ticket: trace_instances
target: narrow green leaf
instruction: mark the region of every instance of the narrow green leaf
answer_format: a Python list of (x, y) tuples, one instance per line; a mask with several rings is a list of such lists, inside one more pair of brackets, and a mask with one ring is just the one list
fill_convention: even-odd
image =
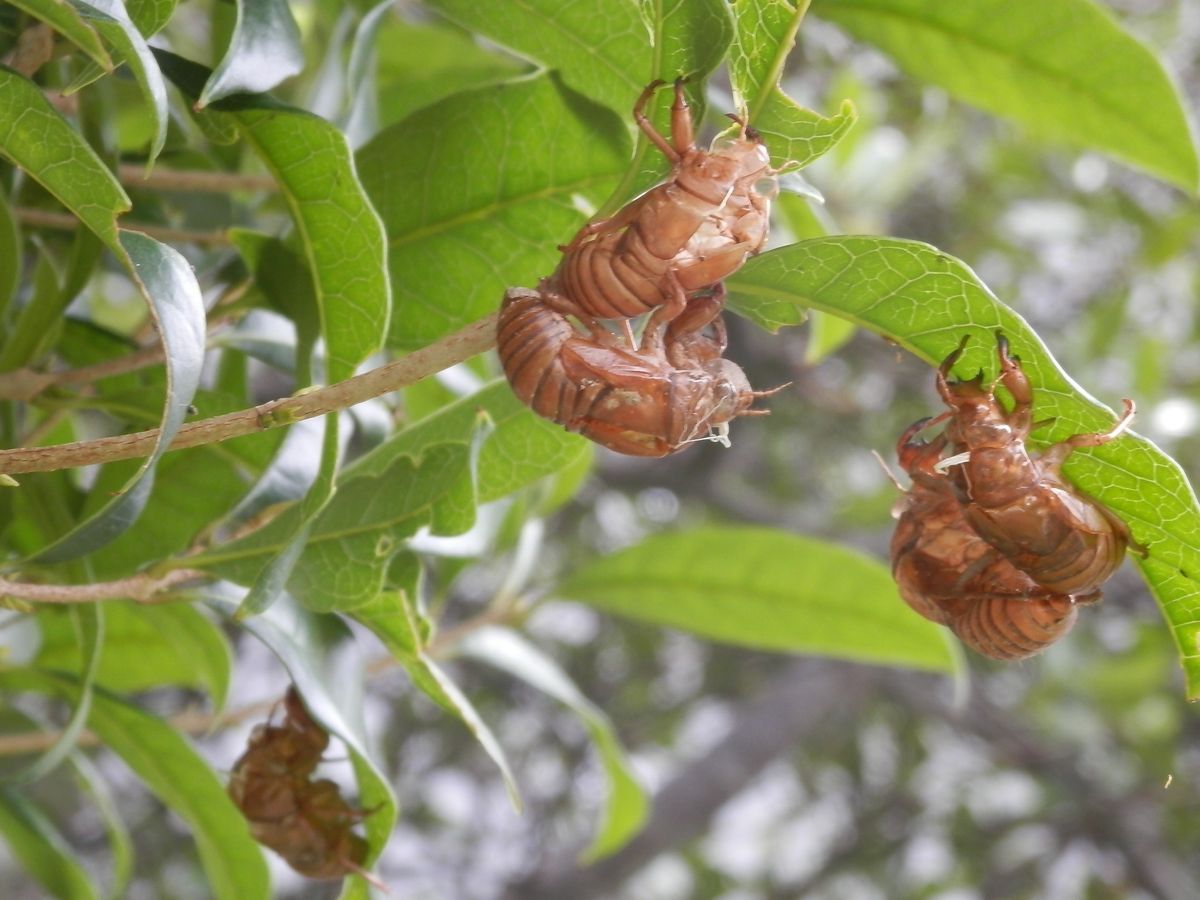
[(0, 186), (0, 337), (5, 336), (9, 308), (21, 281), (22, 269), (22, 238), (19, 226), (13, 214), (6, 192)]
[(130, 200), (113, 175), (88, 144), (48, 102), (39, 87), (19, 74), (0, 67), (0, 155), (27, 172), (70, 210), (110, 248), (118, 250), (116, 217), (130, 208)]
[[(328, 730), (342, 740), (350, 751), (358, 785), (360, 808), (373, 811), (364, 820), (369, 848), (365, 866), (369, 867), (382, 851), (394, 828), (398, 813), (397, 801), (370, 745), (362, 718), (361, 692), (364, 676), (361, 658), (349, 629), (335, 616), (314, 616), (285, 597), (261, 615), (245, 623), (245, 627), (265, 644), (283, 664), (312, 715)], [(222, 608), (229, 612), (231, 605), (221, 602)]]
[[(377, 475), (344, 478), (335, 497), (314, 522), (305, 547), (289, 581), (289, 590), (309, 608), (318, 611), (348, 610), (369, 602), (381, 590), (390, 559), (403, 548), (403, 540), (427, 524), (435, 533), (454, 534), (467, 530), (474, 521), (474, 495), (469, 444), (448, 442), (428, 449), (419, 460), (401, 455)], [(286, 546), (303, 511), (295, 504), (265, 526), (245, 537), (184, 560), (187, 567), (207, 569), (241, 584), (251, 583)]]
[[(134, 692), (171, 684), (207, 689), (212, 698), (214, 707), (220, 710), (227, 696), (232, 660), (228, 641), (221, 629), (202, 613), (185, 603), (146, 605), (122, 602), (105, 604), (104, 650), (97, 674), (97, 683), (113, 691)], [(34, 664), (42, 668), (72, 671), (80, 667), (81, 657), (68, 612), (47, 609), (37, 616), (42, 638)]]
[[(327, 377), (330, 382), (342, 381), (383, 344), (391, 308), (391, 291), (386, 262), (386, 239), (381, 222), (360, 183), (351, 152), (343, 134), (329, 122), (263, 95), (240, 94), (209, 104), (209, 114), (230, 120), (276, 178), (290, 210), (315, 283), (327, 356)], [(196, 99), (209, 74), (207, 69), (168, 52), (155, 49), (163, 70), (191, 99)]]
[(148, 38), (152, 36), (162, 29), (170, 19), (176, 8), (178, 0), (123, 0), (129, 15), (137, 26), (142, 35)]
[(284, 80), (300, 72), (304, 65), (299, 29), (285, 0), (238, 0), (236, 24), (228, 47), (222, 59), (206, 83), (197, 103), (200, 109), (228, 95), (238, 93), (262, 93), (270, 90)]
[(129, 831), (121, 817), (112, 791), (106, 778), (96, 767), (87, 756), (77, 752), (72, 754), (70, 761), (78, 782), (90, 797), (97, 814), (104, 826), (108, 839), (112, 872), (112, 884), (107, 896), (113, 900), (125, 897), (133, 869), (133, 843)]
[(74, 0), (76, 7), (84, 18), (118, 51), (120, 56), (130, 67), (150, 106), (155, 124), (155, 130), (148, 156), (148, 164), (152, 165), (165, 144), (168, 120), (168, 109), (166, 85), (153, 54), (141, 33), (129, 16), (122, 0)]
[(74, 750), (88, 720), (105, 638), (105, 609), (98, 604), (88, 606), (74, 607), (67, 613), (78, 655), (79, 686), (70, 718), (53, 744), (26, 766), (0, 779), (9, 784), (18, 785), (32, 783), (56, 769)]
[(136, 520), (145, 507), (153, 485), (155, 466), (182, 424), (199, 383), (205, 347), (205, 314), (202, 296), (192, 268), (185, 258), (175, 250), (138, 232), (124, 231), (119, 236), (120, 254), (150, 309), (165, 350), (167, 387), (163, 416), (154, 450), (124, 486), (121, 493), (101, 509), (36, 556), (39, 562), (57, 562), (85, 555), (112, 541)]
[(800, 106), (780, 89), (779, 80), (787, 57), (793, 47), (804, 12), (787, 0), (737, 0), (733, 6), (736, 25), (734, 44), (730, 60), (730, 77), (739, 105), (745, 107), (749, 120), (762, 135), (776, 167), (788, 161), (803, 167), (830, 150), (856, 122), (857, 114), (850, 101), (844, 101), (835, 117), (826, 117)]
[(113, 63), (96, 32), (82, 17), (78, 9), (67, 0), (11, 0), (13, 5), (47, 24), (74, 44), (105, 72), (112, 72)]
[(555, 596), (583, 601), (602, 610), (641, 620), (686, 630), (711, 639), (767, 650), (814, 654), (870, 663), (949, 672), (954, 667), (947, 643), (939, 627), (915, 615), (900, 599), (887, 566), (839, 545), (765, 528), (714, 527), (654, 536), (633, 547), (584, 565), (556, 588)]
[(503, 749), (488, 726), (466, 696), (453, 680), (426, 652), (428, 625), (413, 607), (408, 590), (379, 593), (370, 603), (354, 610), (353, 617), (373, 632), (409, 674), (414, 684), (443, 709), (460, 719), (499, 769), (514, 807), (519, 811), (523, 807), (519, 789)]
[[(88, 726), (158, 797), (190, 826), (212, 895), (220, 900), (267, 900), (270, 895), (266, 863), (251, 836), (245, 819), (229, 798), (216, 775), (184, 737), (158, 717), (145, 712), (103, 689), (95, 690)], [(54, 693), (79, 691), (75, 681), (66, 677), (25, 670), (0, 671), (0, 685), (7, 689)]]
[(1091, 0), (974, 0), (950, 3), (939, 0), (815, 0), (812, 13), (835, 23), (857, 38), (881, 47), (909, 74), (942, 87), (963, 100), (1023, 124), (1035, 134), (1101, 150), (1191, 191), (1197, 188), (1199, 163), (1181, 99), (1154, 53), (1121, 28), (1107, 11)]
[(427, 448), (443, 442), (468, 440), (479, 412), (486, 412), (496, 429), (482, 448), (478, 463), (477, 487), (479, 504), (496, 500), (576, 462), (590, 453), (590, 442), (536, 416), (515, 397), (506, 381), (498, 380), (413, 425), (398, 432), (382, 444), (347, 467), (345, 477), (376, 476), (391, 466), (398, 456), (421, 454)]
[[(549, 74), (461, 93), (419, 111), (401, 123), (380, 133), (358, 153), (362, 181), (384, 220), (389, 244), (389, 266), (396, 291), (396, 309), (389, 344), (402, 349), (418, 348), (495, 310), (508, 286), (534, 283), (556, 266), (559, 256), (556, 245), (568, 239), (586, 217), (579, 204), (595, 205), (611, 191), (629, 156), (627, 133), (609, 112), (585, 101)], [(445, 153), (454, 147), (454, 166), (446, 165)]]
[(649, 802), (644, 790), (632, 769), (612, 724), (607, 715), (581, 692), (556, 662), (517, 632), (495, 626), (472, 632), (457, 645), (462, 653), (487, 663), (527, 682), (565, 705), (578, 715), (587, 729), (601, 758), (609, 789), (601, 825), (590, 847), (582, 853), (581, 862), (591, 862), (613, 853), (630, 840), (641, 828), (648, 814)]
[(20, 795), (6, 788), (0, 788), (0, 830), (15, 858), (52, 896), (61, 900), (96, 900), (97, 895), (86, 872), (75, 859), (75, 854), (55, 828), (41, 812)]
[[(884, 335), (932, 364), (940, 363), (965, 335), (972, 338), (956, 371), (962, 374), (995, 373), (995, 330), (1004, 330), (1035, 390), (1034, 420), (1055, 419), (1034, 434), (1039, 445), (1080, 433), (1104, 431), (1116, 421), (1113, 413), (1069, 379), (1034, 332), (1016, 313), (997, 300), (964, 263), (926, 244), (887, 238), (831, 237), (803, 242), (755, 257), (729, 283), (733, 306), (763, 324), (782, 324), (777, 314), (797, 305), (831, 312)], [(1200, 697), (1200, 511), (1194, 491), (1177, 463), (1146, 439), (1129, 432), (1115, 442), (1071, 454), (1064, 470), (1072, 482), (1124, 519), (1149, 555), (1135, 560), (1164, 613), (1179, 648), (1191, 698)]]

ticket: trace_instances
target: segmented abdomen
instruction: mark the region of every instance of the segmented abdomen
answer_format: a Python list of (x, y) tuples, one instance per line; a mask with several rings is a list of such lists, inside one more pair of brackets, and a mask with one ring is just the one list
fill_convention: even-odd
[(973, 598), (962, 614), (950, 622), (950, 627), (963, 642), (981, 654), (1000, 660), (1017, 660), (1027, 658), (1041, 652), (1068, 632), (1077, 618), (1077, 606), (1069, 595), (1052, 595), (1043, 597), (1019, 598)]
[(497, 328), (497, 349), (505, 373), (515, 394), (538, 414), (560, 424), (565, 424), (573, 418), (583, 392), (566, 376), (560, 356), (563, 344), (579, 335), (564, 316), (545, 305), (538, 292), (518, 288), (507, 291), (500, 313)]

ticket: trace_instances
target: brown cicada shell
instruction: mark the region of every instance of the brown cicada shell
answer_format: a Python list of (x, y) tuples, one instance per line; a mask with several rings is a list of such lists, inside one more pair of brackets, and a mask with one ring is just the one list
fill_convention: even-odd
[(681, 79), (676, 81), (669, 142), (645, 117), (645, 106), (662, 82), (650, 84), (636, 102), (633, 114), (638, 126), (673, 165), (666, 180), (630, 202), (610, 218), (585, 225), (563, 249), (564, 257), (556, 272), (540, 286), (544, 293), (557, 295), (560, 303), (597, 335), (597, 319), (629, 319), (654, 310), (645, 332), (650, 336), (685, 310), (690, 292), (711, 287), (736, 271), (750, 254), (757, 253), (766, 243), (770, 203), (777, 189), (769, 155), (756, 132), (734, 117), (742, 127), (739, 136), (704, 150), (695, 146), (693, 126)]
[(976, 533), (967, 520), (965, 508), (951, 479), (936, 470), (947, 440), (943, 434), (929, 444), (916, 441), (914, 436), (930, 424), (928, 419), (916, 423), (901, 436), (896, 449), (901, 464), (912, 480), (912, 486), (897, 506), (898, 520), (891, 547), (893, 573), (904, 601), (924, 618), (948, 626), (965, 644), (981, 654), (999, 660), (1018, 660), (1037, 654), (1070, 631), (1077, 615), (1076, 598), (1047, 590), (1015, 566)]
[(1035, 426), (1032, 420), (1032, 388), (1018, 361), (1010, 356), (1007, 340), (998, 332), (996, 345), (1001, 370), (998, 380), (1012, 395), (1015, 404), (1009, 412), (995, 397), (995, 384), (984, 387), (981, 376), (966, 382), (949, 382), (948, 375), (964, 348), (966, 340), (940, 365), (936, 387), (949, 408), (946, 433), (956, 458), (962, 463), (949, 469), (966, 502), (966, 517), (977, 533), (1016, 566), (1049, 591), (1081, 597), (1094, 594), (1120, 564), (1131, 538), (1127, 527), (1102, 504), (1086, 496), (1064, 479), (1060, 471), (1064, 460), (1077, 448), (1102, 445), (1120, 436), (1134, 416), (1134, 403), (1126, 399), (1124, 414), (1112, 430), (1103, 433), (1075, 435), (1033, 456), (1024, 442)]
[(350, 829), (367, 814), (349, 807), (333, 781), (311, 779), (329, 742), (328, 734), (308, 714), (293, 687), (284, 698), (285, 717), (280, 725), (262, 724), (253, 730), (246, 751), (234, 764), (227, 791), (247, 819), (253, 838), (276, 852), (301, 874), (314, 879), (338, 879), (350, 874), (366, 875), (362, 868), (368, 848), (364, 839)]
[(498, 322), (498, 350), (504, 370), (517, 396), (539, 414), (616, 451), (632, 455), (658, 457), (674, 452), (688, 443), (717, 434), (736, 416), (754, 414), (750, 407), (756, 398), (771, 392), (753, 392), (740, 368), (721, 357), (724, 347), (724, 330), (720, 315), (723, 293), (695, 300), (691, 308), (659, 338), (634, 351), (623, 346), (609, 333), (604, 343), (577, 331), (564, 313), (553, 307), (555, 300), (538, 291), (516, 288), (507, 291)]

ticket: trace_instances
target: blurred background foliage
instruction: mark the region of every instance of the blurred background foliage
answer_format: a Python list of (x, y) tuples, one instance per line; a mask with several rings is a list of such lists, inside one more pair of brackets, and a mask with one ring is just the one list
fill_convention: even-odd
[[(1127, 564), (1066, 639), (1030, 662), (1002, 665), (971, 656), (957, 678), (736, 649), (544, 598), (523, 627), (607, 716), (657, 800), (643, 833), (607, 859), (582, 864), (606, 786), (585, 724), (554, 698), (495, 670), (459, 660), (450, 669), (503, 745), (524, 795), (524, 815), (513, 812), (502, 781), (469, 734), (393, 668), (372, 679), (364, 707), (403, 814), (375, 870), (400, 898), (627, 898), (631, 900), (924, 897), (1199, 897), (1200, 725), (1187, 703), (1172, 640), (1146, 588)], [(860, 113), (855, 129), (803, 174), (824, 203), (785, 196), (775, 236), (780, 244), (820, 232), (878, 234), (926, 241), (970, 264), (993, 291), (1028, 320), (1072, 377), (1110, 405), (1129, 394), (1139, 401), (1138, 429), (1194, 473), (1200, 465), (1200, 350), (1195, 301), (1200, 273), (1200, 210), (1193, 197), (1100, 155), (1033, 140), (1025, 130), (906, 77), (890, 59), (822, 18), (817, 5), (784, 72), (784, 90), (807, 106), (827, 112), (849, 97)], [(901, 429), (938, 408), (928, 366), (871, 334), (846, 332), (829, 319), (771, 336), (734, 317), (730, 352), (757, 385), (795, 384), (771, 401), (771, 417), (737, 423), (732, 449), (703, 444), (663, 463), (595, 453), (548, 491), (500, 510), (483, 549), (432, 543), (425, 583), (429, 608), (451, 626), (492, 603), (524, 550), (532, 595), (593, 559), (665, 530), (734, 523), (768, 525), (841, 543), (885, 560), (896, 492), (870, 453), (888, 454)], [(343, 76), (354, 34), (370, 4), (292, 3), (307, 63), (276, 95), (339, 123), (355, 146), (442, 97), (530, 71), (532, 67), (438, 15), (439, 4), (400, 3), (375, 18), (375, 64), (357, 85)], [(188, 831), (108, 754), (99, 753), (95, 773), (39, 781), (32, 792), (89, 874), (108, 871), (113, 833), (77, 785), (108, 783), (137, 851), (127, 897), (205, 897)], [(1159, 54), (1192, 108), (1200, 91), (1200, 8), (1186, 0), (1112, 0), (1112, 12)], [(139, 217), (199, 230), (282, 223), (287, 212), (277, 197), (246, 204), (226, 195), (131, 190)], [(158, 41), (188, 59), (214, 60), (235, 25), (233, 4), (188, 2), (177, 8)], [(286, 678), (272, 656), (242, 632), (230, 689), (238, 708), (278, 697)], [(154, 133), (136, 80), (103, 80), (120, 152), (136, 158)], [(119, 332), (141, 324), (143, 312), (120, 277), (95, 278), (86, 297), (94, 321)], [(470, 369), (406, 392), (413, 418), (458, 395)], [(249, 721), (199, 739), (205, 758), (227, 769), (245, 742)], [(205, 289), (228, 282), (229, 255), (193, 247), (188, 254)], [(164, 150), (173, 167), (211, 167), (171, 120)], [(336, 896), (273, 864), (278, 897)], [(8, 899), (44, 896), (9, 858), (0, 874)], [(194, 695), (162, 687), (142, 695), (148, 709), (177, 713)], [(159, 394), (129, 396), (144, 428), (156, 421)], [(260, 398), (280, 393), (278, 374), (263, 368), (250, 386)], [(713, 110), (733, 107), (720, 75), (710, 85)], [(212, 148), (218, 167), (236, 167), (238, 144)], [(218, 694), (218, 666), (192, 686)], [(9, 730), (24, 730), (26, 714), (9, 711)]]

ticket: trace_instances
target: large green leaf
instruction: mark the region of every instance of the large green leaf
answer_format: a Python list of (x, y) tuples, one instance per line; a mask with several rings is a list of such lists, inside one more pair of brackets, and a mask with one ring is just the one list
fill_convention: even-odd
[[(319, 611), (346, 610), (368, 603), (381, 591), (389, 562), (402, 547), (402, 541), (427, 524), (435, 534), (457, 534), (469, 528), (474, 519), (475, 502), (470, 447), (467, 443), (447, 443), (431, 447), (418, 458), (400, 455), (378, 474), (344, 479), (333, 499), (312, 524), (302, 556), (297, 560), (288, 587), (308, 608)], [(242, 584), (251, 584), (286, 547), (304, 510), (296, 503), (265, 526), (240, 539), (181, 560), (181, 565), (209, 570)]]
[(100, 509), (37, 556), (38, 562), (57, 562), (85, 555), (111, 542), (136, 521), (145, 507), (153, 485), (156, 464), (182, 425), (199, 384), (205, 348), (205, 309), (195, 274), (187, 260), (175, 250), (138, 232), (120, 232), (118, 249), (142, 295), (148, 304), (165, 350), (167, 386), (163, 416), (154, 449), (115, 496)]
[(95, 30), (84, 20), (79, 11), (69, 0), (11, 0), (13, 5), (44, 22), (73, 43), (105, 71), (112, 71), (113, 63)]
[[(131, 603), (113, 603), (105, 605), (104, 652), (100, 659), (97, 683), (111, 690), (125, 692), (149, 690), (169, 683), (207, 689), (217, 709), (223, 706), (228, 687), (232, 662), (229, 644), (222, 631), (209, 619), (191, 606), (181, 603), (142, 605)], [(66, 610), (47, 609), (37, 617), (42, 639), (34, 662), (38, 667), (71, 671), (79, 670), (82, 654), (69, 616)]]
[(41, 811), (19, 794), (8, 789), (0, 789), (0, 831), (14, 857), (52, 896), (61, 900), (94, 900), (98, 896), (86, 871), (75, 859), (75, 853)]
[(0, 155), (27, 172), (70, 210), (111, 249), (118, 250), (116, 217), (130, 208), (130, 200), (113, 175), (88, 144), (49, 103), (38, 86), (15, 72), (0, 67)]
[(593, 861), (613, 853), (626, 843), (639, 831), (647, 816), (649, 805), (645, 792), (632, 769), (610, 719), (604, 712), (584, 695), (555, 661), (518, 633), (509, 629), (489, 627), (472, 632), (460, 642), (458, 649), (468, 656), (478, 659), (521, 679), (564, 704), (578, 715), (591, 736), (601, 760), (609, 788), (601, 824), (591, 846), (583, 853), (581, 861)]
[[(965, 264), (923, 243), (874, 237), (831, 237), (801, 242), (754, 258), (729, 282), (733, 306), (768, 327), (788, 324), (799, 308), (812, 307), (842, 316), (881, 334), (933, 364), (944, 359), (965, 335), (972, 338), (956, 371), (960, 374), (995, 373), (995, 331), (1004, 330), (1035, 390), (1035, 420), (1055, 420), (1034, 435), (1043, 444), (1075, 434), (1108, 430), (1116, 420), (1112, 411), (1092, 398), (1063, 372), (1039, 338), (1017, 314), (996, 299)], [(1193, 490), (1179, 466), (1151, 442), (1131, 432), (1114, 442), (1072, 454), (1063, 469), (1074, 483), (1117, 513), (1149, 553), (1137, 562), (1172, 629), (1182, 659), (1190, 697), (1200, 697), (1200, 510)]]
[[(234, 123), (243, 137), (275, 176), (296, 224), (298, 237), (313, 275), (327, 355), (327, 381), (344, 380), (384, 342), (391, 306), (391, 291), (385, 259), (385, 236), (379, 219), (364, 193), (345, 136), (329, 122), (263, 95), (238, 95), (210, 104), (207, 114)], [(191, 99), (197, 99), (209, 74), (207, 69), (175, 55), (155, 49), (163, 70)]]
[(797, 31), (804, 13), (787, 0), (738, 0), (733, 6), (736, 24), (735, 38), (730, 60), (730, 79), (740, 105), (745, 107), (749, 121), (762, 135), (776, 167), (787, 161), (805, 166), (834, 146), (855, 123), (857, 115), (852, 104), (845, 100), (837, 115), (828, 118), (800, 106), (780, 89), (779, 80), (786, 59), (794, 45)]
[(143, 36), (129, 16), (122, 0), (74, 0), (82, 16), (118, 51), (123, 61), (129, 65), (150, 106), (155, 126), (148, 157), (151, 163), (156, 159), (165, 144), (168, 120), (168, 107), (166, 85), (153, 54)]
[(260, 93), (268, 91), (287, 78), (297, 74), (303, 69), (304, 58), (300, 42), (300, 33), (286, 0), (238, 0), (236, 24), (226, 52), (205, 85), (198, 101), (198, 109), (233, 93)]
[(442, 442), (468, 440), (480, 411), (486, 413), (494, 426), (494, 431), (481, 450), (477, 466), (477, 493), (480, 504), (496, 500), (575, 463), (590, 453), (591, 442), (535, 415), (515, 397), (506, 381), (499, 380), (398, 432), (378, 447), (346, 468), (345, 477), (377, 476), (391, 466), (398, 456), (419, 454), (429, 447)]
[(567, 90), (554, 76), (541, 76), (458, 94), (417, 112), (403, 122), (380, 133), (358, 153), (362, 181), (384, 220), (389, 244), (389, 265), (396, 292), (396, 311), (389, 343), (404, 350), (420, 347), (495, 310), (508, 286), (533, 284), (558, 264), (557, 244), (565, 242), (584, 220), (578, 202), (596, 204), (612, 189), (629, 156), (627, 133), (609, 113)]
[(812, 12), (837, 24), (856, 37), (879, 46), (913, 76), (941, 86), (962, 99), (1023, 124), (1039, 135), (1066, 140), (1105, 152), (1194, 192), (1198, 185), (1198, 162), (1181, 100), (1154, 54), (1119, 26), (1094, 0), (956, 0), (815, 0)]
[(714, 527), (654, 536), (631, 548), (587, 563), (555, 588), (554, 596), (582, 601), (603, 610), (640, 620), (683, 629), (711, 639), (768, 650), (816, 654), (864, 662), (949, 672), (954, 664), (948, 643), (938, 627), (913, 614), (901, 600), (886, 565), (835, 544), (764, 528)]

